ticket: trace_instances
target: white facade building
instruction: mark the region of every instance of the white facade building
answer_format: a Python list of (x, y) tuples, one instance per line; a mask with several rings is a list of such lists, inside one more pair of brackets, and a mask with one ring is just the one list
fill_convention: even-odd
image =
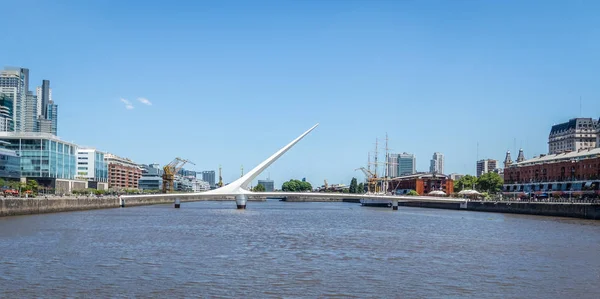
[(108, 173), (107, 164), (105, 160), (105, 153), (97, 150), (93, 148), (78, 148), (76, 153), (77, 163), (76, 179), (80, 179), (84, 180), (100, 182), (108, 182)]
[(444, 174), (444, 156), (442, 153), (436, 152), (433, 155), (432, 159), (430, 162), (430, 173)]
[(476, 172), (476, 176), (479, 177), (484, 174), (491, 172), (496, 171), (497, 167), (497, 160), (491, 159), (483, 159), (478, 161), (477, 160)]
[(591, 118), (575, 118), (566, 122), (552, 126), (548, 142), (549, 150), (549, 154), (556, 154), (565, 152), (576, 151), (593, 148), (597, 147), (598, 131), (598, 121)]

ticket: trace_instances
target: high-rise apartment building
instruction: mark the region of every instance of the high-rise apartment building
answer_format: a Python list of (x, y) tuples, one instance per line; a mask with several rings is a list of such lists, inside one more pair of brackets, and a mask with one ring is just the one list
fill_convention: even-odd
[(54, 135), (57, 135), (57, 125), (58, 109), (58, 105), (51, 101), (50, 102), (48, 106), (48, 116), (47, 120), (50, 121), (50, 133)]
[(202, 180), (209, 183), (210, 187), (213, 188), (215, 187), (215, 171), (213, 170), (209, 171), (202, 171)]
[(258, 180), (258, 181), (257, 185), (261, 185), (265, 188), (265, 192), (273, 192), (274, 190), (274, 181), (269, 179), (265, 180)]
[(50, 81), (48, 80), (43, 80), (42, 82), (42, 86), (36, 88), (37, 97), (38, 101), (37, 102), (38, 116), (43, 118), (47, 118), (47, 112), (49, 103), (52, 101), (52, 95), (50, 85)]
[(387, 166), (388, 170), (387, 172), (387, 176), (393, 178), (398, 176), (398, 154), (389, 154), (387, 158)]
[(479, 177), (484, 174), (486, 173), (495, 171), (497, 168), (497, 160), (491, 159), (484, 159), (477, 161), (476, 168), (476, 173), (477, 177)]
[(430, 173), (444, 174), (444, 157), (442, 153), (436, 152), (435, 152), (430, 162)]
[[(27, 92), (23, 112), (24, 116), (23, 121), (23, 132), (40, 132), (38, 129), (39, 123), (38, 125), (37, 106), (37, 96), (31, 92)], [(49, 133), (48, 131), (43, 133)]]
[(11, 132), (14, 130), (14, 126), (12, 118), (13, 114), (13, 99), (9, 95), (2, 93), (2, 88), (0, 88), (0, 132)]
[(12, 113), (13, 131), (20, 132), (24, 132), (25, 120), (25, 107), (28, 88), (29, 74), (29, 70), (24, 68), (5, 67), (5, 68), (0, 74), (0, 93), (1, 93), (9, 97), (12, 101), (13, 108)]
[(411, 174), (415, 174), (416, 172), (416, 158), (414, 154), (410, 154), (405, 152), (403, 153), (398, 155), (398, 176), (401, 176)]
[(572, 151), (577, 151), (596, 147), (598, 134), (597, 130), (598, 126), (598, 121), (591, 118), (575, 118), (563, 123), (552, 126), (548, 143), (549, 149), (549, 154), (554, 154)]
[(37, 131), (57, 135), (57, 116), (58, 105), (55, 104), (52, 98), (52, 90), (50, 87), (50, 80), (43, 80), (42, 86), (37, 87), (36, 91), (37, 97), (36, 105), (37, 113), (36, 122), (37, 120)]
[(461, 180), (460, 179), (465, 176), (464, 175), (455, 173), (453, 173), (447, 176), (452, 180), (455, 181)]

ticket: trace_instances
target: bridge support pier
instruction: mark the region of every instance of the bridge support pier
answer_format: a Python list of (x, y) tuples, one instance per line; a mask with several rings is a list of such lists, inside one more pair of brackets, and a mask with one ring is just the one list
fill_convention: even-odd
[(392, 200), (392, 208), (394, 211), (398, 210), (398, 200)]
[(239, 194), (235, 196), (236, 206), (237, 204), (237, 209), (246, 209), (246, 203), (248, 198), (247, 197), (245, 194)]

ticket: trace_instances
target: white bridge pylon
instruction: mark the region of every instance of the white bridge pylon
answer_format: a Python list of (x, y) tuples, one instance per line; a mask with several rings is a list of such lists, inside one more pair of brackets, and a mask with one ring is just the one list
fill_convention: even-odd
[(220, 188), (201, 193), (205, 195), (235, 196), (237, 205), (239, 209), (245, 209), (248, 194), (253, 194), (255, 193), (247, 189), (252, 181), (274, 162), (319, 125), (318, 123), (312, 127), (278, 151), (241, 177), (231, 183)]

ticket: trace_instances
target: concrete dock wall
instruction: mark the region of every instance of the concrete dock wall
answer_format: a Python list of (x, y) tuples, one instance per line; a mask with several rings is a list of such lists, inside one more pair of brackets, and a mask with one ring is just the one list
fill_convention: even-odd
[[(121, 203), (118, 197), (85, 197), (54, 197), (20, 198), (12, 197), (0, 198), (0, 217), (8, 216), (61, 212), (111, 208), (119, 208)], [(123, 196), (126, 207), (160, 204), (174, 204), (175, 197), (155, 196)], [(186, 202), (208, 200), (183, 194), (180, 198), (181, 202)], [(233, 197), (230, 198), (225, 197), (221, 198), (211, 198), (210, 201), (234, 201)], [(262, 201), (267, 200), (263, 197), (255, 197), (248, 201)]]
[[(548, 216), (566, 217), (588, 219), (600, 220), (600, 204), (574, 203), (576, 204), (566, 203), (538, 203), (520, 202), (522, 203), (479, 201), (471, 201), (467, 203), (467, 208), (461, 210), (488, 212), (522, 214)], [(459, 203), (445, 203), (423, 202), (402, 202), (398, 204), (404, 206), (428, 208), (451, 209), (457, 210), (461, 209)]]

